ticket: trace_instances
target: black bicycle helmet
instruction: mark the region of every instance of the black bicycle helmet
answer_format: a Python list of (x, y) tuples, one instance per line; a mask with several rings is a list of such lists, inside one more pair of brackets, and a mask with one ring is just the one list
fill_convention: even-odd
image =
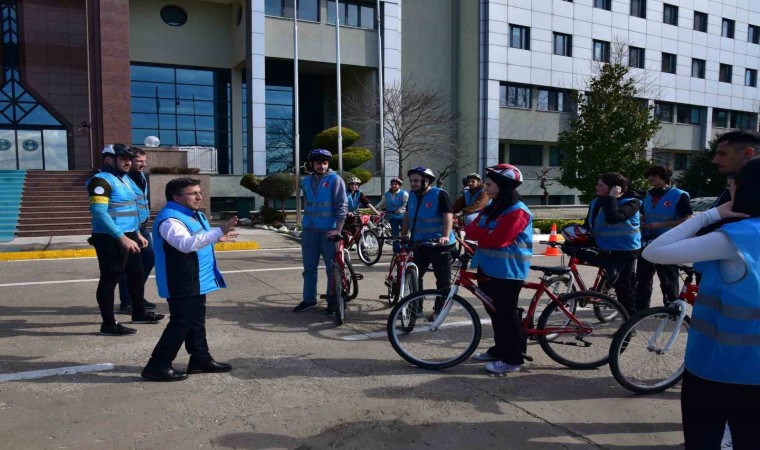
[(308, 156), (308, 162), (319, 161), (328, 161), (328, 162), (332, 159), (332, 155), (330, 151), (323, 149), (313, 149)]
[(136, 152), (130, 147), (126, 145), (116, 143), (118, 144), (110, 144), (105, 146), (101, 152), (103, 156), (113, 156), (117, 157), (122, 156), (126, 156), (132, 158), (137, 156)]
[(423, 166), (419, 166), (409, 170), (407, 173), (407, 176), (411, 176), (413, 174), (420, 174), (423, 178), (427, 178), (431, 184), (436, 179), (435, 175), (432, 170)]

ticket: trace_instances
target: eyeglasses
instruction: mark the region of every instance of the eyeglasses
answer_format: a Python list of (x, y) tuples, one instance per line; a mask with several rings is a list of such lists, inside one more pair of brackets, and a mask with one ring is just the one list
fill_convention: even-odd
[(180, 195), (186, 196), (201, 197), (203, 196), (203, 193), (201, 192), (189, 192), (191, 193), (186, 193)]

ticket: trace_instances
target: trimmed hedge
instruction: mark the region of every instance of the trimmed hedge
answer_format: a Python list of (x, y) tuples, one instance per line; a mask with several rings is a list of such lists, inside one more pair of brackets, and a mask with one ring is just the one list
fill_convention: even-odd
[[(314, 148), (322, 148), (328, 150), (334, 154), (337, 153), (338, 127), (329, 128), (321, 132), (314, 137), (312, 144)], [(354, 131), (346, 127), (342, 127), (343, 146), (345, 150), (360, 139), (360, 135)]]
[(550, 233), (551, 228), (552, 224), (556, 224), (558, 234), (562, 228), (568, 225), (575, 224), (581, 225), (584, 221), (580, 219), (534, 219), (533, 222), (533, 228), (539, 228), (544, 235)]
[(157, 166), (149, 169), (151, 174), (159, 174), (196, 175), (201, 173), (199, 168), (170, 167)]

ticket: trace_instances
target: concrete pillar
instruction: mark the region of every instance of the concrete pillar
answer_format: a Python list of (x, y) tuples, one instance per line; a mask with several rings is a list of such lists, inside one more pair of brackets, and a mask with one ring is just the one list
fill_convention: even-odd
[(246, 51), (246, 72), (248, 115), (248, 166), (245, 171), (259, 175), (265, 175), (266, 171), (265, 80), (265, 17), (264, 2), (259, 0), (246, 0), (246, 24), (247, 28)]
[(231, 107), (232, 115), (231, 119), (232, 131), (231, 154), (232, 164), (232, 174), (242, 174), (246, 172), (243, 166), (243, 145), (242, 98), (240, 94), (242, 91), (242, 71), (239, 69), (232, 69), (230, 86), (231, 96)]
[[(706, 115), (703, 126), (703, 138), (704, 148), (707, 148), (709, 142), (712, 138), (713, 133), (712, 132), (712, 126), (713, 108), (708, 106), (706, 109)], [(698, 152), (704, 149), (697, 149)]]

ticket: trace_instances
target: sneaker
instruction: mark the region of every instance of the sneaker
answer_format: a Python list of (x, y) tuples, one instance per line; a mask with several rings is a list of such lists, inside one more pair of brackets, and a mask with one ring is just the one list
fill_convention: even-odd
[(149, 311), (155, 310), (157, 306), (155, 303), (144, 300), (144, 308)]
[(133, 335), (138, 333), (138, 330), (131, 328), (126, 327), (121, 324), (117, 322), (116, 324), (110, 326), (103, 324), (100, 329), (100, 334), (105, 335), (112, 336), (116, 336)]
[(152, 312), (147, 312), (142, 316), (132, 316), (132, 324), (155, 324), (165, 318), (165, 315)]
[(132, 316), (132, 309), (131, 305), (121, 305), (119, 309), (114, 312), (117, 314), (128, 315)]
[(486, 370), (493, 373), (498, 374), (503, 374), (517, 372), (521, 371), (521, 365), (511, 365), (504, 362), (500, 360), (495, 360), (497, 361), (490, 362), (485, 365)]
[(472, 358), (473, 359), (477, 361), (486, 362), (496, 361), (498, 359), (491, 355), (487, 352), (478, 352), (473, 355)]
[(297, 305), (297, 306), (293, 308), (293, 312), (303, 312), (317, 307), (316, 303), (310, 303), (302, 302)]
[(326, 310), (326, 315), (331, 316), (335, 314), (336, 310), (335, 305), (331, 303), (327, 305)]

